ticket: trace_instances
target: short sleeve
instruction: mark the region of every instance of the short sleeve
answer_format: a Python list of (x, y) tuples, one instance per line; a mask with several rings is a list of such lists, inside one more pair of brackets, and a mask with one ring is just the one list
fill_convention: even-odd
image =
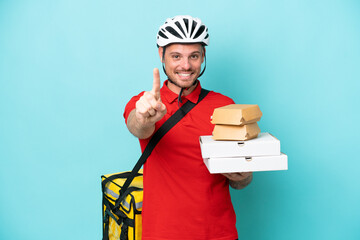
[(134, 108), (135, 110), (136, 104), (136, 103), (140, 98), (143, 94), (145, 92), (141, 92), (141, 93), (131, 98), (130, 100), (125, 107), (123, 115), (125, 120), (125, 123), (127, 123), (127, 120), (129, 115)]

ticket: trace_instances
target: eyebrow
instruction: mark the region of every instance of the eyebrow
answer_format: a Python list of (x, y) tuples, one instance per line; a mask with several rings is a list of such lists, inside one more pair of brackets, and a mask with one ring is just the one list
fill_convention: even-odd
[[(201, 54), (201, 52), (199, 51), (193, 51), (195, 52), (191, 52), (190, 55), (193, 54)], [(170, 54), (174, 54), (183, 55), (181, 53), (177, 52), (170, 52)]]

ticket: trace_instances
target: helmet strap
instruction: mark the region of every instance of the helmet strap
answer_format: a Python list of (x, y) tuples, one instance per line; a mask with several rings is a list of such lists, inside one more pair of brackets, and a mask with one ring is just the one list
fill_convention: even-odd
[(162, 67), (165, 74), (167, 77), (167, 74), (165, 68), (164, 60), (165, 56), (166, 46), (163, 46), (163, 50), (162, 59), (161, 58), (162, 62)]
[(202, 71), (198, 77), (198, 78), (202, 76), (206, 68), (206, 55), (204, 52), (204, 57), (205, 63), (204, 67)]
[(181, 104), (182, 102), (182, 101), (181, 97), (183, 92), (185, 88), (181, 88), (180, 92), (178, 96), (178, 106), (180, 102)]

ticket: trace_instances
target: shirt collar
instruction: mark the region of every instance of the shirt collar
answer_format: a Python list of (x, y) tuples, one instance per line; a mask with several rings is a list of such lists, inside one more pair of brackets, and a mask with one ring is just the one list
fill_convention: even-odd
[[(167, 85), (168, 84), (168, 80), (166, 80), (163, 85), (163, 86), (160, 90), (162, 100), (164, 100), (163, 97), (168, 103), (172, 103), (178, 99), (178, 95), (169, 89)], [(200, 81), (196, 80), (198, 81), (197, 85), (193, 91), (189, 94), (186, 96), (181, 97), (184, 99), (186, 99), (194, 103), (197, 103), (201, 90), (201, 86)]]

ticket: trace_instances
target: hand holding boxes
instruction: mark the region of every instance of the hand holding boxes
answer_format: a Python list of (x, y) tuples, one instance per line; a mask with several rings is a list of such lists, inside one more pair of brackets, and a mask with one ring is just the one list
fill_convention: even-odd
[(200, 136), (200, 142), (201, 152), (206, 166), (211, 173), (248, 172), (259, 171), (282, 170), (287, 170), (287, 155), (280, 152), (280, 141), (268, 133), (260, 133), (260, 129), (256, 122), (260, 120), (262, 113), (257, 105), (232, 104), (224, 107), (215, 109), (213, 115), (211, 123), (216, 124), (212, 136)]

